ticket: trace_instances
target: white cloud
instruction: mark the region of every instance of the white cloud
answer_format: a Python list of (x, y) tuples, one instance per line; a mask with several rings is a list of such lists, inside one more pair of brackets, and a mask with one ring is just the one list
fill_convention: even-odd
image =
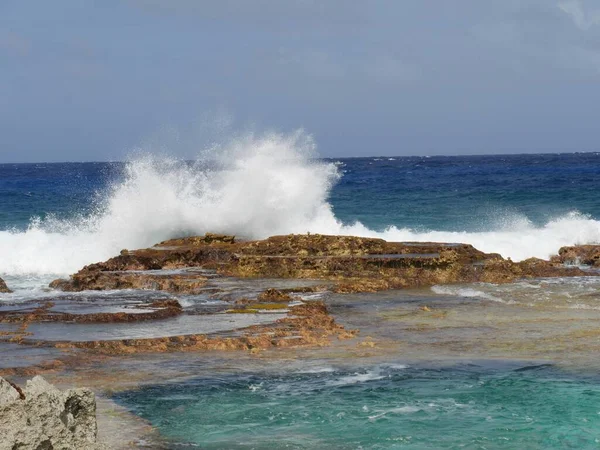
[(585, 10), (580, 0), (568, 0), (558, 3), (558, 8), (571, 17), (576, 26), (582, 30), (586, 31), (596, 25), (600, 25), (600, 10), (588, 12)]

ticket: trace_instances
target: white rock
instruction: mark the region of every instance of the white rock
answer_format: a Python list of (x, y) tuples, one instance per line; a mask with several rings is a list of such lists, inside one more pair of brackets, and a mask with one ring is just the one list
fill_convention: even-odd
[(0, 377), (0, 408), (4, 406), (15, 402), (21, 398), (17, 390), (12, 387), (7, 381)]
[(56, 396), (60, 395), (60, 391), (40, 376), (36, 376), (32, 379), (27, 381), (25, 387), (23, 391), (27, 399), (28, 398), (36, 397), (44, 393), (49, 394), (56, 395)]
[(25, 399), (21, 400), (18, 392), (0, 377), (0, 450), (11, 450), (42, 449), (65, 450), (69, 449), (94, 450), (107, 449), (97, 441), (96, 403), (94, 393), (88, 389), (76, 389), (62, 392), (39, 376), (28, 382), (24, 391)]

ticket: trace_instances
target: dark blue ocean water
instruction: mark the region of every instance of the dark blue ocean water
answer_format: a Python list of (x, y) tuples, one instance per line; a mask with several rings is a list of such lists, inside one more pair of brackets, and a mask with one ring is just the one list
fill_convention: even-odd
[(505, 212), (522, 214), (538, 225), (574, 210), (600, 218), (600, 201), (595, 194), (600, 190), (600, 154), (583, 154), (478, 156), (442, 157), (376, 158), (344, 160), (344, 176), (332, 192), (331, 200), (337, 216), (346, 221), (359, 220), (371, 227), (378, 228), (390, 225), (415, 229), (475, 230), (482, 226), (475, 216), (487, 218)]
[[(504, 213), (522, 214), (539, 225), (574, 210), (600, 219), (600, 153), (581, 153), (574, 154), (431, 157), (362, 158), (328, 160), (337, 163), (343, 176), (331, 191), (329, 199), (338, 218), (347, 223), (358, 220), (370, 228), (379, 229), (392, 225), (420, 230), (426, 229), (461, 230), (480, 230), (493, 216)], [(124, 177), (124, 163), (69, 163), (65, 164), (0, 164), (0, 231), (16, 227), (24, 230), (32, 217), (54, 214), (60, 217), (71, 217), (91, 212), (107, 195), (107, 188)]]

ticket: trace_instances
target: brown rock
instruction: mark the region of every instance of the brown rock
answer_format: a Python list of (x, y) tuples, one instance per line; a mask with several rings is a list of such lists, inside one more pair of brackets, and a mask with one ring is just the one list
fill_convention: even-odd
[(167, 300), (159, 300), (140, 307), (138, 309), (147, 309), (147, 312), (130, 313), (124, 312), (109, 313), (109, 312), (102, 313), (76, 314), (52, 311), (53, 303), (49, 302), (31, 312), (11, 311), (0, 311), (0, 323), (22, 323), (26, 325), (33, 322), (59, 322), (82, 323), (107, 323), (140, 322), (144, 321), (164, 319), (176, 316), (182, 313), (183, 309), (179, 302), (173, 299)]
[(12, 292), (8, 287), (2, 278), (0, 278), (0, 293), (10, 293)]
[(184, 238), (174, 239), (166, 241), (161, 242), (158, 246), (184, 246), (193, 245), (191, 246), (199, 245), (215, 243), (219, 243), (232, 244), (235, 242), (235, 236), (220, 234), (207, 233), (203, 236), (197, 236)]
[(288, 294), (279, 290), (273, 288), (269, 288), (263, 292), (258, 296), (257, 300), (261, 302), (289, 302), (293, 300), (291, 296)]
[(53, 281), (49, 287), (64, 291), (101, 290), (130, 289), (157, 290), (178, 293), (192, 294), (199, 293), (206, 284), (207, 278), (197, 274), (187, 274), (165, 275), (153, 274), (134, 272), (108, 272), (88, 270), (83, 270), (74, 275), (68, 280), (61, 279)]
[(581, 270), (564, 268), (543, 260), (533, 259), (517, 263), (502, 258), (496, 254), (486, 254), (467, 244), (392, 242), (376, 239), (347, 236), (303, 235), (274, 236), (264, 240), (236, 242), (231, 236), (209, 235), (162, 242), (159, 247), (129, 251), (107, 261), (87, 266), (67, 281), (56, 281), (51, 286), (65, 290), (140, 288), (145, 289), (157, 289), (188, 293), (201, 287), (176, 275), (167, 277), (156, 275), (133, 273), (131, 271), (193, 267), (215, 270), (224, 275), (239, 277), (286, 278), (331, 280), (337, 283), (336, 292), (364, 292), (462, 282), (510, 282), (520, 278), (547, 276), (577, 276), (587, 274)]
[(582, 264), (594, 267), (600, 267), (600, 245), (580, 245), (576, 246), (571, 246), (559, 248), (558, 256), (554, 256), (552, 259), (553, 262), (564, 264)]
[(227, 351), (236, 350), (252, 351), (258, 349), (264, 349), (272, 347), (285, 347), (315, 345), (326, 345), (331, 338), (346, 339), (356, 336), (357, 331), (347, 331), (330, 316), (324, 303), (320, 301), (316, 301), (292, 307), (289, 316), (271, 325), (259, 325), (248, 327), (238, 336), (230, 337), (199, 335), (189, 335), (142, 339), (131, 339), (100, 341), (70, 342), (49, 342), (45, 345), (53, 345), (59, 348), (77, 348), (104, 354), (125, 354), (180, 351), (223, 350)]

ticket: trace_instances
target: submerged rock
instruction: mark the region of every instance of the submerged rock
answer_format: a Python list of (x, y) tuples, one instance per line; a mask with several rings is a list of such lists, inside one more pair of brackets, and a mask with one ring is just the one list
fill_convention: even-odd
[[(134, 338), (91, 341), (56, 341), (51, 344), (61, 349), (80, 349), (110, 355), (142, 353), (154, 353), (180, 351), (186, 352), (212, 350), (227, 351), (233, 350), (258, 351), (274, 347), (320, 346), (329, 344), (332, 339), (349, 339), (357, 334), (357, 330), (347, 330), (330, 315), (324, 302), (320, 301), (313, 301), (289, 307), (289, 314), (270, 323), (259, 325), (252, 325), (238, 330), (234, 333), (191, 334), (151, 338)], [(242, 314), (253, 314), (257, 312), (249, 307), (235, 311)], [(261, 309), (270, 309), (266, 304), (260, 304)]]
[[(104, 312), (82, 313), (70, 313), (62, 311), (55, 311), (55, 302), (46, 302), (38, 306), (34, 309), (20, 309), (0, 311), (0, 323), (21, 323), (25, 326), (31, 323), (38, 322), (58, 322), (81, 323), (121, 323), (126, 322), (130, 323), (171, 318), (180, 315), (183, 309), (180, 303), (174, 299), (169, 299), (165, 300), (157, 300), (150, 303), (134, 306), (135, 312)], [(18, 341), (17, 337), (21, 333), (14, 333), (13, 341)], [(20, 329), (25, 334), (26, 327)]]
[(87, 389), (73, 389), (62, 392), (41, 377), (37, 376), (28, 382), (22, 391), (0, 377), (0, 450), (25, 449), (78, 449), (87, 450), (106, 449), (107, 447), (97, 442), (96, 403), (94, 393)]
[(294, 299), (287, 293), (277, 289), (270, 288), (258, 295), (257, 301), (262, 302), (289, 302)]
[(8, 287), (2, 278), (0, 278), (0, 293), (10, 293), (12, 292)]

